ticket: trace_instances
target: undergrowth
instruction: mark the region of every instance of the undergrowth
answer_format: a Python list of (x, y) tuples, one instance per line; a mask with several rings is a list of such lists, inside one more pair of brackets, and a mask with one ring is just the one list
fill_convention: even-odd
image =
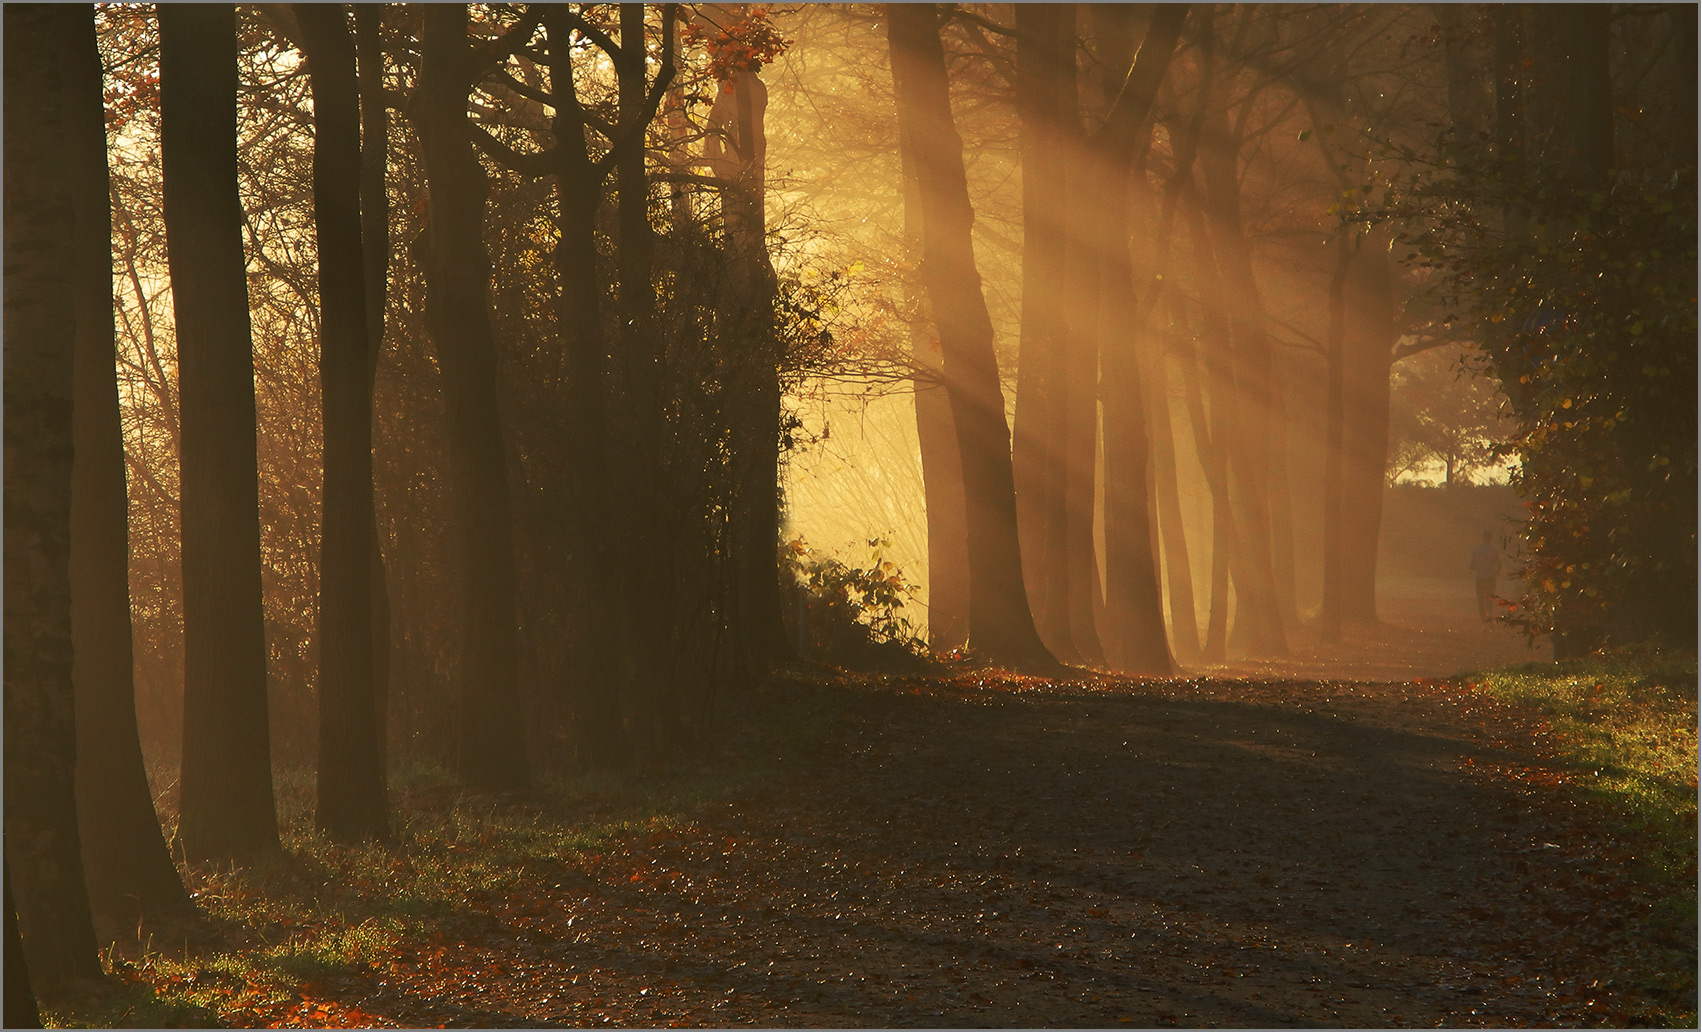
[(1496, 698), (1534, 708), (1550, 721), (1549, 741), (1558, 761), (1571, 771), (1569, 782), (1608, 829), (1638, 852), (1633, 871), (1652, 895), (1649, 946), (1640, 959), (1648, 985), (1678, 989), (1689, 1004), (1664, 1017), (1680, 1027), (1694, 1027), (1696, 1019), (1698, 808), (1698, 683), (1695, 657), (1645, 647), (1612, 651), (1554, 664), (1529, 664), (1486, 673), (1479, 678), (1479, 688)]

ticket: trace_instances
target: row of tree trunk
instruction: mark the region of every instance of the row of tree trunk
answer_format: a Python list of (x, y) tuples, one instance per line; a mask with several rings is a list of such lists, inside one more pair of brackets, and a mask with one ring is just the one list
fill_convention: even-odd
[[(1228, 76), (1214, 74), (1212, 4), (1155, 8), (1139, 39), (1133, 9), (1092, 6), (1090, 24), (1078, 25), (1078, 4), (1024, 4), (1015, 8), (1014, 88), (1023, 172), (1023, 283), (1013, 440), (1007, 430), (969, 239), (970, 208), (946, 93), (939, 29), (949, 10), (893, 7), (889, 23), (906, 190), (906, 232), (920, 252), (919, 275), (934, 320), (914, 320), (917, 414), (929, 515), (930, 637), (938, 652), (965, 645), (984, 659), (1020, 665), (1042, 655), (1028, 634), (1031, 625), (1049, 658), (1136, 673), (1169, 674), (1176, 654), (1190, 659), (1283, 654), (1298, 625), (1293, 534), (1286, 462), (1287, 404), (1240, 214), (1240, 124), (1232, 124)], [(1375, 562), (1387, 440), (1388, 374), (1396, 332), (1391, 272), (1384, 248), (1354, 247), (1337, 270), (1330, 341), (1324, 639), (1339, 638), (1341, 622), (1375, 622)], [(1207, 636), (1199, 640), (1189, 549), (1184, 535), (1167, 383), (1172, 364), (1181, 370), (1194, 443), (1213, 499), (1212, 585)], [(1151, 112), (1189, 16), (1199, 90), (1193, 111), (1170, 128), (1174, 165), (1157, 220), (1134, 204), (1152, 131)], [(1178, 212), (1185, 209), (1198, 312), (1173, 291), (1165, 300)], [(1092, 42), (1086, 86), (1076, 68), (1082, 39)], [(1012, 476), (980, 468), (1010, 455)], [(1019, 532), (1020, 564), (1009, 558), (1011, 524)], [(1130, 245), (1152, 260), (1137, 270)]]
[[(556, 177), (558, 320), (574, 443), (571, 525), (595, 546), (565, 577), (580, 588), (580, 613), (599, 619), (574, 698), (580, 763), (666, 765), (684, 742), (673, 625), (657, 611), (677, 610), (665, 491), (667, 357), (657, 322), (645, 133), (673, 76), (675, 8), (662, 11), (662, 70), (652, 75), (644, 6), (621, 7), (618, 42), (565, 6), (528, 7), (503, 37), (473, 46), (464, 5), (430, 7), (420, 14), (421, 73), (405, 111), (419, 138), (428, 198), (425, 239), (426, 324), (444, 373), (459, 663), (459, 776), (469, 787), (522, 789), (531, 781), (518, 689), (516, 563), (485, 228), (487, 177), (474, 147), (505, 157), (497, 141), (468, 122), (468, 93), (489, 65), (543, 34), (558, 129), (553, 150), (515, 158), (529, 171)], [(8, 7), (6, 108), (16, 127), (6, 155), (7, 864), (20, 889), (17, 917), (39, 989), (99, 975), (93, 935), (195, 920), (153, 808), (137, 730), (130, 624), (124, 447), (114, 366), (110, 209), (102, 71), (89, 7)], [(164, 207), (178, 346), (185, 672), (180, 822), (171, 850), (190, 862), (247, 861), (279, 850), (267, 711), (252, 349), (237, 170), (237, 22), (230, 6), (159, 6)], [(384, 744), (390, 635), (385, 566), (377, 542), (372, 469), (373, 383), (383, 339), (389, 234), (384, 182), (388, 131), (378, 7), (329, 5), (272, 6), (264, 15), (306, 55), (315, 112), (313, 195), (317, 239), (324, 476), (317, 642), (320, 656), (317, 826), (336, 841), (388, 838)], [(781, 352), (773, 322), (775, 282), (763, 231), (763, 90), (753, 68), (724, 83), (713, 160), (733, 281), (720, 322), (750, 353), (731, 444), (738, 481), (730, 517), (731, 627), (744, 678), (760, 678), (786, 651), (776, 571)], [(590, 158), (569, 59), (579, 38), (592, 39), (612, 57), (620, 84), (619, 124), (601, 158)], [(606, 330), (595, 220), (610, 173), (618, 200), (617, 330)]]

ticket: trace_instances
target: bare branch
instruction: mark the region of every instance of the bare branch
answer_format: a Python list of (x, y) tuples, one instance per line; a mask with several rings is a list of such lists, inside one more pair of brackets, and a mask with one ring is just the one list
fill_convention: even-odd
[(562, 172), (559, 147), (553, 147), (541, 152), (521, 152), (504, 143), (475, 121), (468, 120), (474, 143), (491, 159), (518, 173), (536, 177), (558, 174)]

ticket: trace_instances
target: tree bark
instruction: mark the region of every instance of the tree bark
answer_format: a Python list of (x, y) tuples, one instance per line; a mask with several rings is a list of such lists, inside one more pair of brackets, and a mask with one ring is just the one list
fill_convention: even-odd
[(1170, 638), (1174, 656), (1191, 662), (1200, 658), (1201, 650), (1191, 560), (1181, 503), (1167, 370), (1167, 349), (1161, 345), (1148, 352), (1154, 360), (1153, 368), (1146, 371), (1147, 408), (1151, 421), (1156, 507), (1162, 543), (1162, 559), (1166, 566), (1166, 584), (1170, 615)]
[(5, 919), (3, 1016), (0, 1021), (7, 1028), (42, 1028), (38, 1006), (30, 978), (18, 925), (17, 910), (11, 885), (9, 862), (4, 865), (4, 893)]
[(1225, 442), (1232, 478), (1231, 498), (1242, 543), (1244, 578), (1237, 579), (1237, 636), (1252, 655), (1279, 655), (1287, 652), (1274, 564), (1269, 466), (1287, 459), (1270, 449), (1270, 436), (1276, 417), (1270, 385), (1275, 372), (1271, 344), (1265, 331), (1257, 287), (1241, 226), (1238, 163), (1240, 140), (1231, 135), (1227, 114), (1220, 101), (1212, 104), (1204, 131), (1200, 155), (1212, 241), (1230, 324), (1236, 396), (1235, 439)]
[(319, 611), (319, 730), (316, 823), (320, 831), (339, 843), (389, 836), (384, 772), (379, 760), (379, 729), (373, 684), (372, 541), (373, 526), (371, 329), (367, 316), (367, 272), (362, 254), (360, 108), (355, 49), (342, 5), (298, 4), (294, 9), (308, 63), (315, 117), (313, 186), (320, 300), (320, 360), (324, 455)]
[(1342, 575), (1341, 602), (1343, 621), (1360, 624), (1377, 624), (1376, 569), (1386, 477), (1389, 430), (1389, 379), (1392, 350), (1397, 337), (1392, 260), (1375, 238), (1362, 244), (1352, 264), (1346, 287), (1346, 336), (1344, 341), (1343, 388), (1345, 397), (1342, 499)]
[(75, 240), (75, 379), (73, 405), (74, 450), (70, 567), (77, 743), (77, 808), (91, 909), (105, 928), (134, 936), (139, 924), (185, 919), (194, 913), (164, 841), (147, 776), (138, 733), (129, 591), (128, 517), (124, 447), (115, 365), (111, 222), (102, 74), (92, 12), (85, 7), (60, 8), (67, 35), (61, 51), (67, 84), (66, 129), (70, 163), (63, 173), (72, 191)]
[[(1164, 624), (1160, 573), (1154, 544), (1146, 393), (1134, 334), (1139, 325), (1138, 299), (1129, 249), (1128, 199), (1139, 132), (1151, 132), (1147, 118), (1174, 53), (1188, 6), (1167, 5), (1156, 8), (1138, 55), (1133, 54), (1133, 40), (1123, 8), (1106, 8), (1095, 11), (1107, 44), (1100, 55), (1113, 68), (1129, 68), (1121, 83), (1108, 82), (1104, 93), (1109, 115), (1093, 144), (1092, 180), (1100, 189), (1096, 264), (1105, 278), (1101, 399), (1105, 408), (1107, 641), (1120, 669), (1130, 673), (1168, 675), (1175, 671)], [(1087, 560), (1092, 563), (1090, 522)]]
[(77, 204), (65, 174), (75, 152), (68, 129), (72, 81), (62, 63), (65, 46), (74, 38), (69, 23), (90, 17), (86, 9), (21, 4), (4, 10), (4, 442), (4, 759), (6, 868), (16, 860), (18, 921), (35, 991), (47, 996), (101, 974), (85, 882), (77, 820), (70, 552), (72, 535), (74, 351), (78, 266)]
[(940, 334), (945, 374), (964, 472), (971, 587), (969, 648), (991, 662), (1032, 670), (1054, 670), (1056, 663), (1036, 633), (1025, 589), (1018, 542), (1009, 433), (993, 345), (993, 333), (974, 260), (971, 230), (973, 219), (963, 164), (962, 142), (952, 122), (936, 5), (892, 5), (886, 9), (902, 145), (914, 148), (922, 218), (923, 258), (920, 271)]
[(778, 553), (780, 525), (779, 454), (781, 411), (780, 366), (784, 359), (774, 332), (775, 274), (767, 249), (765, 214), (767, 144), (765, 126), (768, 90), (756, 71), (738, 70), (724, 83), (711, 115), (712, 128), (719, 126), (722, 135), (709, 137), (704, 148), (713, 172), (727, 184), (722, 189), (722, 209), (730, 284), (722, 299), (739, 358), (736, 374), (740, 397), (732, 406), (731, 440), (736, 488), (732, 524), (739, 645), (747, 678), (765, 677), (774, 661), (793, 658), (793, 650), (782, 621)]
[[(648, 213), (649, 184), (642, 132), (654, 109), (646, 102), (650, 84), (647, 73), (644, 4), (620, 4), (620, 50), (614, 58), (621, 130), (635, 139), (616, 160), (620, 340), (623, 379), (630, 413), (630, 459), (624, 463), (624, 564), (629, 582), (626, 609), (628, 643), (626, 660), (633, 672), (626, 710), (627, 729), (635, 754), (648, 769), (656, 770), (670, 765), (681, 742), (678, 688), (671, 661), (675, 598), (674, 570), (664, 502), (663, 413), (665, 350), (654, 326), (656, 298), (652, 277), (653, 232)], [(664, 31), (671, 34), (673, 10), (664, 10)]]
[[(382, 4), (355, 4), (355, 16), (361, 126), (360, 210), (367, 324), (369, 392), (375, 390), (378, 365), (383, 353), (390, 249), (389, 212), (386, 179), (388, 151), (388, 110), (383, 79)], [(388, 773), (388, 727), (391, 662), (391, 611), (382, 535), (374, 505), (371, 558), (372, 672), (377, 752), (380, 772)]]
[[(926, 300), (908, 277), (903, 285), (908, 330), (915, 372), (912, 377), (928, 534), (928, 638), (931, 651), (941, 655), (966, 647), (969, 631), (969, 568), (966, 503), (961, 460), (938, 336), (926, 310)], [(920, 198), (913, 158), (908, 148), (901, 147), (904, 239), (913, 257), (921, 252)]]
[(1067, 342), (1065, 297), (1071, 236), (1068, 231), (1070, 160), (1080, 149), (1075, 60), (1075, 4), (1019, 4), (1014, 8), (1017, 33), (1016, 92), (1022, 171), (1023, 224), (1022, 291), (1013, 447), (1013, 469), (1025, 582), (1032, 587), (1036, 623), (1042, 638), (1055, 656), (1074, 662), (1083, 661), (1070, 632), (1065, 456), (1065, 350)]
[(489, 183), (474, 153), (467, 117), (470, 65), (465, 4), (430, 6), (423, 11), (422, 70), (414, 104), (429, 191), (430, 236), (427, 265), (427, 324), (443, 365), (453, 503), (460, 646), (459, 681), (459, 775), (466, 784), (488, 791), (524, 788), (530, 779), (520, 722), (516, 648), (516, 579), (508, 479), (496, 389), (496, 354), (489, 309), (490, 262), (481, 231)]
[(1194, 273), (1200, 294), (1201, 313), (1199, 339), (1211, 403), (1208, 417), (1197, 371), (1198, 363), (1191, 358), (1183, 365), (1190, 416), (1203, 470), (1213, 498), (1213, 561), (1208, 632), (1202, 656), (1211, 663), (1226, 659), (1230, 610), (1230, 579), (1235, 577), (1238, 605), (1245, 606), (1246, 562), (1242, 533), (1231, 498), (1229, 452), (1238, 433), (1235, 377), (1221, 287), (1203, 215), (1196, 205), (1189, 208)]
[(1319, 643), (1334, 644), (1341, 642), (1343, 622), (1343, 500), (1345, 432), (1345, 390), (1346, 286), (1353, 258), (1351, 237), (1345, 226), (1338, 229), (1336, 262), (1328, 292), (1328, 325), (1326, 339), (1327, 374), (1325, 413), (1326, 432), (1323, 495), (1323, 533), (1322, 594), (1319, 631)]
[(178, 346), (181, 426), (181, 503), (185, 686), (179, 839), (189, 860), (217, 862), (247, 859), (279, 850), (270, 756), (260, 554), (253, 368), (236, 158), (236, 28), (233, 8), (221, 5), (164, 4), (159, 7), (161, 136), (165, 219)]
[(614, 550), (617, 539), (610, 508), (613, 491), (609, 462), (607, 343), (600, 302), (603, 291), (597, 264), (596, 219), (602, 179), (587, 151), (571, 61), (571, 29), (561, 8), (550, 7), (543, 20), (549, 46), (550, 86), (556, 102), (553, 126), (557, 149), (557, 324), (566, 360), (568, 430), (574, 443), (569, 495), (582, 558), (573, 579), (578, 588), (578, 610), (585, 624), (583, 670), (574, 692), (575, 747), (580, 765), (602, 771), (617, 766), (627, 758), (629, 748), (622, 719), (620, 664), (625, 596), (616, 578)]

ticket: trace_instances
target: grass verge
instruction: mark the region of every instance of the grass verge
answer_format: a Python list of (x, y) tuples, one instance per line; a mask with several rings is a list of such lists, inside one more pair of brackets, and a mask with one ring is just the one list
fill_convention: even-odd
[(1608, 829), (1636, 855), (1632, 872), (1650, 896), (1644, 948), (1635, 959), (1639, 981), (1676, 1003), (1662, 1018), (1674, 1026), (1694, 1028), (1697, 1020), (1698, 816), (1698, 677), (1695, 657), (1645, 648), (1615, 650), (1572, 661), (1525, 665), (1484, 673), (1477, 686), (1491, 697), (1537, 710), (1550, 722), (1548, 741), (1555, 760), (1570, 771), (1569, 783)]
[[(463, 793), (444, 769), (417, 763), (397, 767), (391, 781), (393, 842), (345, 846), (323, 839), (313, 827), (314, 786), (311, 772), (282, 772), (275, 778), (284, 854), (251, 867), (224, 870), (190, 869), (182, 874), (209, 926), (176, 938), (107, 946), (103, 960), (109, 979), (73, 999), (43, 1002), (42, 1017), (48, 1027), (98, 1028), (319, 1027), (429, 1026), (468, 1016), (465, 1012), (435, 1016), (429, 999), (393, 993), (383, 1016), (337, 1003), (358, 983), (367, 997), (408, 958), (428, 967), (455, 953), (444, 948), (489, 930), (494, 916), (524, 903), (530, 883), (601, 879), (634, 839), (688, 831), (702, 808), (728, 799), (814, 755), (836, 726), (830, 703), (804, 685), (781, 685), (740, 700), (722, 722), (724, 732), (692, 768), (666, 776), (599, 774), (542, 780), (533, 792), (503, 798)], [(494, 1012), (475, 1025), (513, 1024)]]

